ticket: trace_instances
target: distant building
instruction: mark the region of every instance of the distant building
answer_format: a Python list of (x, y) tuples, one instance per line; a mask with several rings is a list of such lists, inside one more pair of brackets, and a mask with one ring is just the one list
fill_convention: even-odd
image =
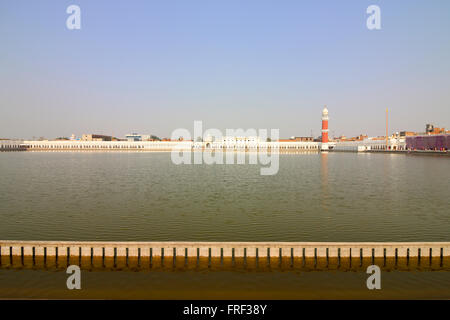
[(386, 139), (386, 137), (384, 136), (376, 136), (378, 137), (374, 137), (370, 138), (370, 140), (379, 141), (385, 141)]
[(446, 132), (445, 128), (440, 128), (436, 127), (435, 128), (433, 124), (426, 124), (426, 128), (425, 133), (429, 135), (434, 135), (445, 134)]
[[(362, 141), (368, 139), (368, 136), (363, 134), (360, 134), (359, 136), (348, 138), (345, 136), (341, 136), (337, 138), (336, 137), (336, 141)], [(382, 138), (385, 139), (385, 137)]]
[(294, 137), (294, 136), (289, 139), (281, 139), (278, 141), (283, 142), (293, 142), (291, 141), (304, 142), (310, 141), (312, 142), (314, 140), (313, 137)]
[(131, 133), (133, 134), (127, 134), (125, 137), (127, 141), (142, 141), (142, 139), (141, 135), (140, 135), (136, 133)]
[(137, 133), (133, 133), (131, 134), (127, 134), (126, 136), (126, 140), (129, 141), (149, 141), (151, 140), (151, 136), (149, 135), (142, 135)]
[(422, 135), (406, 137), (406, 145), (407, 149), (412, 150), (450, 150), (450, 135), (446, 134), (429, 134), (427, 135)]
[(81, 140), (84, 141), (112, 141), (112, 136), (101, 135), (95, 134), (83, 134)]
[(0, 139), (0, 151), (19, 151), (26, 150), (26, 149), (23, 145), (23, 141), (19, 140), (15, 140), (5, 139), (1, 138), (3, 139)]

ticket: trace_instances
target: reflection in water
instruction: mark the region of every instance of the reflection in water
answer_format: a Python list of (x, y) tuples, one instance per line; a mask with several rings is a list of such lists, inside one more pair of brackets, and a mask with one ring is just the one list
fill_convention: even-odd
[(207, 257), (193, 258), (178, 257), (174, 258), (170, 257), (163, 258), (159, 257), (144, 257), (140, 258), (134, 257), (114, 257), (96, 257), (92, 259), (88, 257), (74, 257), (69, 260), (62, 258), (57, 260), (53, 258), (45, 260), (41, 257), (32, 258), (27, 256), (22, 259), (18, 256), (13, 256), (11, 260), (3, 259), (0, 264), (0, 270), (28, 270), (65, 271), (69, 265), (78, 265), (82, 270), (91, 271), (132, 271), (136, 272), (161, 271), (176, 271), (181, 272), (189, 270), (199, 271), (268, 272), (277, 270), (285, 272), (300, 271), (306, 272), (311, 271), (362, 272), (366, 271), (367, 267), (374, 264), (380, 267), (381, 271), (413, 271), (417, 272), (450, 271), (450, 257), (435, 257), (431, 259), (421, 259), (417, 257), (396, 259), (392, 257), (362, 258), (357, 256), (341, 258), (336, 257), (324, 258), (320, 257), (316, 258), (285, 257), (281, 259), (273, 257), (234, 257), (214, 258), (208, 259)]
[(328, 211), (328, 198), (329, 200), (328, 193), (328, 152), (322, 152), (320, 153), (321, 165), (320, 169), (321, 175), (321, 207), (326, 211)]
[[(402, 272), (399, 268), (387, 270), (383, 267), (381, 279), (383, 290), (367, 290), (366, 283), (368, 275), (365, 268), (359, 268), (359, 263), (354, 262), (350, 271), (344, 264), (339, 271), (333, 264), (327, 271), (317, 271), (311, 262), (308, 270), (296, 264), (293, 268), (287, 267), (283, 268), (262, 266), (263, 270), (253, 269), (250, 260), (248, 270), (241, 267), (237, 270), (225, 267), (221, 268), (201, 266), (193, 269), (174, 268), (168, 265), (165, 269), (157, 266), (138, 272), (132, 267), (124, 268), (122, 260), (121, 271), (103, 271), (104, 269), (87, 269), (83, 267), (81, 273), (82, 290), (67, 290), (66, 283), (68, 276), (63, 268), (56, 270), (52, 268), (47, 270), (39, 269), (0, 269), (0, 298), (43, 298), (60, 299), (64, 298), (79, 299), (213, 299), (365, 299), (449, 299), (450, 272), (446, 271)], [(364, 262), (364, 267), (371, 262)]]

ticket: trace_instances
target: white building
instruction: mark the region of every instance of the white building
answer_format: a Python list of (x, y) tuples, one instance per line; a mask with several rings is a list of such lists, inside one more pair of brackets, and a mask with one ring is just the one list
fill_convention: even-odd
[(10, 151), (23, 149), (23, 141), (19, 140), (0, 140), (0, 151)]
[(361, 141), (337, 141), (333, 147), (333, 150), (338, 151), (353, 151), (357, 152), (370, 151), (402, 151), (406, 150), (406, 141), (405, 137), (390, 137), (386, 143), (385, 139), (382, 140), (378, 138), (368, 138)]
[(21, 146), (30, 150), (50, 150), (57, 151), (82, 150), (93, 151), (97, 150), (102, 151), (116, 151), (137, 150), (141, 151), (152, 150), (168, 151), (176, 149), (188, 150), (197, 149), (215, 149), (243, 151), (256, 151), (260, 149), (267, 149), (285, 151), (320, 151), (320, 143), (311, 141), (294, 141), (272, 142), (262, 141), (257, 137), (225, 137), (217, 141), (204, 141), (200, 142), (186, 141), (73, 141), (69, 140), (53, 141), (24, 141), (20, 143), (16, 143), (17, 146)]

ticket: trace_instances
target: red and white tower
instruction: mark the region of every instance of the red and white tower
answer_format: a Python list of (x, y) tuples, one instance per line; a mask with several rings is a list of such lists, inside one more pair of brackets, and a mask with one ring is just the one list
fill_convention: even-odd
[(328, 150), (328, 141), (329, 143), (328, 136), (328, 114), (328, 110), (325, 106), (322, 112), (322, 139), (321, 150)]

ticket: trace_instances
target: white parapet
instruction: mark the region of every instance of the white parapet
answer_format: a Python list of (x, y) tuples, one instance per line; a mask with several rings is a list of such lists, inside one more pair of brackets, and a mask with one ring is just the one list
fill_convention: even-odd
[(206, 257), (210, 256), (215, 257), (221, 256), (228, 257), (257, 256), (287, 256), (300, 257), (304, 256), (308, 258), (319, 257), (334, 257), (338, 255), (342, 257), (360, 257), (361, 253), (365, 257), (403, 257), (412, 256), (431, 257), (450, 257), (450, 242), (135, 242), (63, 241), (22, 241), (0, 240), (0, 258), (23, 255), (28, 256), (33, 255), (40, 256), (44, 254), (44, 247), (47, 256), (55, 256), (57, 247), (59, 256), (78, 256), (81, 252), (81, 256), (100, 256), (111, 257), (115, 255), (120, 256), (161, 256), (170, 256), (174, 254), (182, 256), (187, 252), (190, 257), (197, 256)]
[(24, 141), (18, 140), (0, 140), (0, 151), (7, 151), (20, 150), (22, 147), (22, 142)]
[(22, 145), (24, 149), (32, 151), (161, 151), (184, 150), (207, 150), (256, 151), (269, 149), (272, 151), (276, 150), (283, 151), (318, 151), (320, 143), (312, 141), (275, 141), (271, 142), (263, 141), (246, 141), (242, 143), (230, 142), (223, 143), (222, 141), (216, 142), (169, 141), (72, 141), (24, 141)]

